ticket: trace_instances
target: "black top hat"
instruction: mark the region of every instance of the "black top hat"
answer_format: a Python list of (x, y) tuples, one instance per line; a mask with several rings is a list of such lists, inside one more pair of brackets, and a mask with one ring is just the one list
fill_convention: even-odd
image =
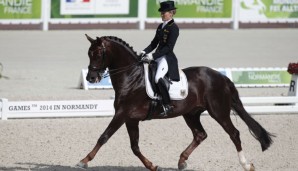
[(165, 1), (160, 3), (160, 8), (157, 10), (160, 12), (164, 12), (173, 10), (177, 9), (175, 6), (175, 5), (174, 1)]

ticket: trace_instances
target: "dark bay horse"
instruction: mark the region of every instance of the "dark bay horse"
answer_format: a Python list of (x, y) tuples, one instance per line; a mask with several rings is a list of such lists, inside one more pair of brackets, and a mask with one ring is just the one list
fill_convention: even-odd
[[(137, 55), (127, 43), (119, 38), (110, 36), (93, 39), (86, 35), (91, 44), (88, 53), (90, 59), (88, 75), (86, 79), (92, 83), (100, 81), (106, 68), (109, 68), (110, 76), (115, 93), (115, 100), (114, 102), (115, 114), (112, 120), (106, 129), (100, 137), (92, 151), (83, 159), (79, 162), (78, 167), (87, 168), (87, 163), (93, 159), (98, 151), (121, 126), (125, 123), (130, 138), (131, 148), (133, 152), (142, 162), (146, 168), (153, 171), (160, 169), (155, 165), (141, 153), (139, 146), (139, 122), (145, 119), (148, 111), (149, 105), (151, 100), (146, 93), (144, 75), (144, 68)], [(200, 119), (201, 113), (207, 110), (210, 116), (218, 122), (229, 135), (237, 150), (240, 163), (246, 171), (254, 170), (253, 164), (248, 163), (244, 155), (242, 150), (239, 131), (235, 128), (230, 118), (230, 113), (233, 109), (247, 125), (253, 136), (260, 142), (262, 150), (265, 151), (271, 144), (273, 135), (268, 132), (246, 112), (239, 98), (238, 92), (232, 82), (225, 76), (214, 70), (207, 67), (192, 67), (183, 69), (189, 82), (189, 92), (187, 97), (183, 100), (170, 102), (174, 107), (174, 112), (165, 118), (181, 116), (182, 115), (193, 134), (193, 139), (189, 146), (181, 153), (178, 163), (178, 167), (181, 171), (187, 167), (186, 161), (190, 155), (201, 142), (207, 138), (207, 134), (201, 124)], [(153, 115), (153, 119), (164, 119), (158, 114), (163, 111), (160, 107)]]

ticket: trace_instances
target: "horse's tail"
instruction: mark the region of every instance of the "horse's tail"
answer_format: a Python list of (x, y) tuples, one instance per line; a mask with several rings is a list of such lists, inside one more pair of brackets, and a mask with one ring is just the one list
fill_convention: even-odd
[(239, 96), (238, 92), (234, 84), (227, 78), (229, 86), (232, 96), (232, 108), (240, 117), (247, 125), (250, 131), (254, 138), (258, 140), (260, 142), (262, 149), (262, 151), (264, 151), (270, 147), (270, 146), (273, 142), (272, 137), (276, 137), (274, 135), (268, 132), (255, 120), (250, 116), (244, 108)]

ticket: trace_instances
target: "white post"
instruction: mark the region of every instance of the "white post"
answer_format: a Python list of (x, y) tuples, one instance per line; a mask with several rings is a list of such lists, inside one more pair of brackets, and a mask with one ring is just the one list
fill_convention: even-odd
[(51, 1), (47, 0), (42, 0), (42, 30), (44, 31), (48, 31), (48, 27), (49, 23), (51, 8), (50, 9), (51, 3)]
[(232, 27), (234, 30), (238, 30), (239, 28), (239, 11), (240, 5), (239, 0), (233, 0), (232, 5), (232, 21), (233, 19), (232, 23)]
[(147, 0), (139, 0), (138, 5), (138, 12), (139, 24), (139, 28), (140, 30), (144, 30), (145, 28), (145, 22), (147, 15)]
[(8, 100), (6, 99), (0, 99), (0, 103), (2, 103), (2, 106), (0, 106), (1, 108), (0, 107), (1, 120), (7, 120), (7, 110)]
[(81, 83), (83, 86), (84, 90), (88, 90), (88, 83), (86, 79), (87, 74), (88, 70), (87, 72), (83, 69), (82, 68), (81, 75), (81, 79), (80, 77)]
[[(298, 89), (297, 91), (298, 87), (298, 74), (292, 74), (292, 76), (288, 92), (288, 96), (296, 96), (298, 99)], [(295, 104), (298, 105), (298, 103)]]

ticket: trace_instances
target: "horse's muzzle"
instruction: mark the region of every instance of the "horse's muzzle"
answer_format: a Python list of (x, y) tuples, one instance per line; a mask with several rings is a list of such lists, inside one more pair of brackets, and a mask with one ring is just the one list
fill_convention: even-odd
[(98, 73), (94, 72), (88, 72), (86, 79), (88, 82), (92, 83), (96, 83), (100, 82), (101, 78), (101, 77)]

